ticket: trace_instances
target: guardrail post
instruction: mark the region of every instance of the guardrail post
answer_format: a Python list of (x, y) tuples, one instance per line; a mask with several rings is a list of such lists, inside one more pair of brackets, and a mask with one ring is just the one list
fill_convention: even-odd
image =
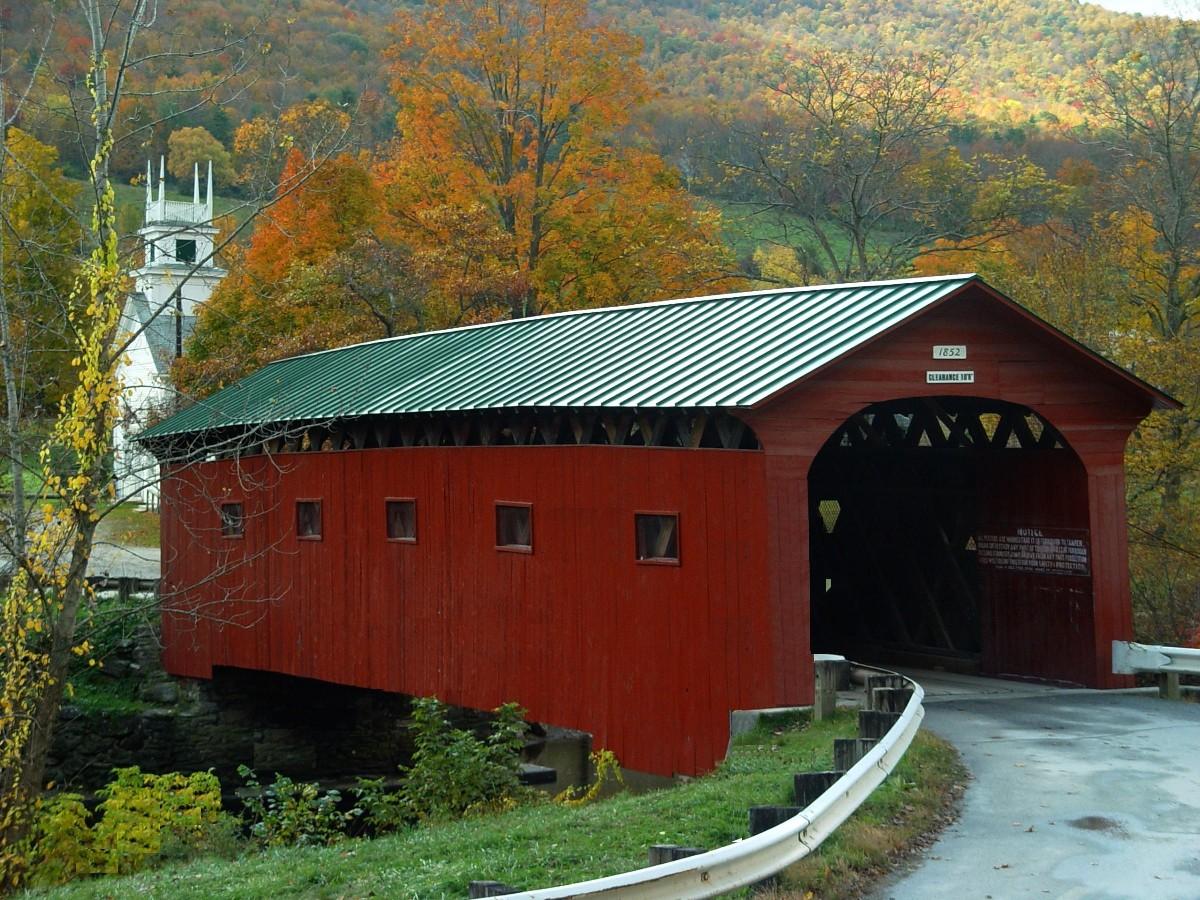
[(698, 855), (706, 851), (701, 848), (669, 844), (655, 844), (650, 847), (648, 853), (648, 865), (652, 866), (685, 858)]
[(882, 712), (897, 713), (902, 712), (912, 695), (911, 689), (905, 688), (883, 687), (877, 687), (872, 690), (872, 702), (869, 708)]
[(830, 787), (843, 773), (836, 771), (812, 772), (798, 773), (794, 775), (794, 801), (798, 807), (805, 808), (813, 802)]
[(824, 659), (817, 655), (814, 662), (815, 676), (815, 691), (813, 713), (814, 720), (823, 720), (833, 715), (836, 709), (837, 695), (838, 686), (841, 679), (841, 670), (847, 666), (845, 660)]
[[(753, 836), (779, 825), (803, 811), (801, 806), (757, 806), (749, 808), (749, 835)], [(777, 883), (777, 876), (773, 874), (768, 877), (749, 886), (752, 893), (772, 889)]]
[(900, 714), (896, 713), (867, 710), (860, 710), (858, 716), (858, 727), (859, 737), (877, 740), (882, 739), (892, 727), (900, 719)]
[(1180, 674), (1177, 672), (1159, 672), (1158, 677), (1159, 697), (1163, 699), (1180, 700), (1181, 696)]
[(468, 886), (468, 895), (470, 899), (496, 897), (519, 893), (520, 890), (497, 881), (478, 880), (470, 882)]
[(833, 748), (834, 760), (834, 769), (844, 773), (850, 769), (878, 743), (877, 739), (861, 738), (852, 738), (848, 739), (835, 739)]
[(865, 682), (865, 692), (866, 696), (865, 709), (870, 710), (880, 709), (876, 704), (876, 690), (881, 689), (904, 689), (906, 685), (903, 677), (894, 675), (881, 675), (868, 675)]

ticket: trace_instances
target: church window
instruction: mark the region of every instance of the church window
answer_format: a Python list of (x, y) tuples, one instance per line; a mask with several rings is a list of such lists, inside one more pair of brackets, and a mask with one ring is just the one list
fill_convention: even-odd
[(196, 240), (192, 239), (177, 239), (175, 242), (175, 257), (178, 262), (191, 264), (195, 264), (197, 252)]
[(147, 261), (151, 263), (155, 261), (156, 255), (156, 245), (153, 241), (147, 242)]

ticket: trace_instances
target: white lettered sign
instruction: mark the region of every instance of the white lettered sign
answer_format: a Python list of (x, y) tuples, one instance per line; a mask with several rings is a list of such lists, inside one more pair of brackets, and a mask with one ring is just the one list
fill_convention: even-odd
[(967, 359), (967, 349), (966, 345), (934, 345), (932, 348), (932, 359)]
[(927, 371), (927, 384), (938, 384), (953, 383), (962, 384), (975, 382), (975, 374), (973, 370), (961, 370), (957, 371)]

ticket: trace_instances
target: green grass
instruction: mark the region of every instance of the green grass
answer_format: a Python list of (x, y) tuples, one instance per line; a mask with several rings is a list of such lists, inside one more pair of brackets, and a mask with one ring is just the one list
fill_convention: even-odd
[(158, 513), (144, 510), (131, 503), (126, 503), (110, 509), (105, 513), (98, 526), (97, 539), (135, 547), (160, 547), (159, 517)]
[[(464, 897), (469, 880), (493, 879), (524, 888), (564, 883), (626, 871), (644, 866), (648, 846), (658, 842), (715, 848), (745, 836), (749, 805), (789, 803), (792, 772), (829, 767), (833, 737), (853, 734), (854, 716), (844, 713), (833, 720), (789, 730), (759, 730), (738, 740), (729, 760), (714, 774), (670, 789), (639, 795), (624, 794), (578, 810), (543, 803), (494, 817), (423, 828), (373, 840), (348, 841), (326, 848), (293, 848), (247, 854), (235, 862), (211, 859), (152, 871), (128, 878), (81, 882), (55, 891), (53, 897), (151, 896), (176, 898), (361, 897)], [(921, 762), (930, 751), (929, 739), (923, 737), (893, 777), (894, 786), (870, 801), (870, 808), (859, 815), (869, 822), (889, 821), (917, 798), (914, 777), (942, 766), (945, 751), (937, 751), (935, 762)], [(856, 852), (851, 844), (840, 855), (848, 859)]]
[(924, 731), (918, 734), (900, 765), (851, 819), (842, 825), (821, 847), (817, 853), (792, 866), (781, 875), (781, 887), (802, 897), (810, 893), (823, 898), (862, 897), (871, 881), (892, 869), (897, 861), (917, 851), (957, 815), (957, 803), (969, 775), (952, 746)]
[(71, 678), (70, 682), (73, 695), (68, 702), (88, 713), (135, 714), (149, 708), (147, 704), (136, 697), (130, 684), (119, 679), (113, 679), (100, 673), (87, 672)]

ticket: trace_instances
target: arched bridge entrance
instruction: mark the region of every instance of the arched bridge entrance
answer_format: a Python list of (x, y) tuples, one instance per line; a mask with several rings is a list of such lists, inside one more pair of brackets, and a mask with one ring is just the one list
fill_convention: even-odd
[(1085, 468), (1060, 431), (1028, 407), (987, 398), (943, 396), (906, 398), (867, 406), (837, 428), (814, 460), (809, 475), (811, 629), (813, 650), (972, 672), (1078, 682), (1091, 661), (1089, 643), (1079, 637), (1092, 634), (1092, 587), (1087, 478)]

